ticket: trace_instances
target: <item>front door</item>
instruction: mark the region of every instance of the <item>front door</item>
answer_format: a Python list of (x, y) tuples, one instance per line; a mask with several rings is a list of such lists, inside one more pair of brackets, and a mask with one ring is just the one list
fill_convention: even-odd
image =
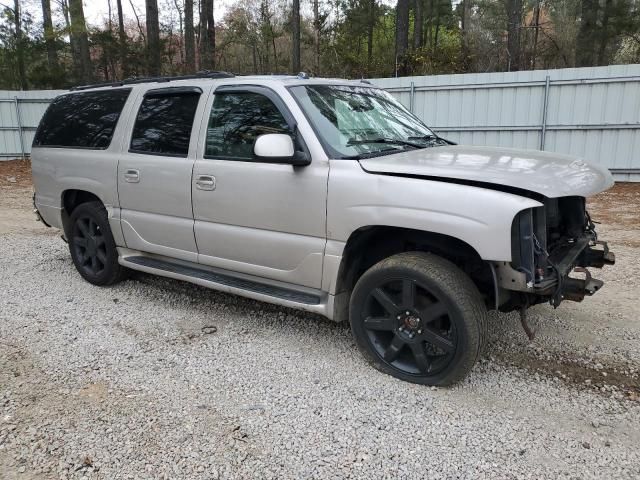
[(197, 252), (193, 229), (193, 219), (191, 203), (191, 177), (195, 156), (197, 137), (191, 142), (193, 126), (202, 94), (200, 87), (171, 87), (147, 90), (140, 101), (128, 149), (121, 157), (118, 167), (118, 189), (121, 208), (121, 224), (127, 248), (159, 254), (196, 262)]
[(220, 87), (215, 91), (204, 141), (204, 156), (197, 159), (194, 169), (192, 186), (195, 233), (199, 254), (198, 261), (203, 264), (283, 282), (317, 288), (321, 286), (322, 264), (325, 242), (328, 161), (314, 158), (309, 166), (297, 167), (286, 164), (257, 162), (253, 154), (253, 144), (258, 135), (270, 133), (285, 133), (293, 136), (297, 149), (307, 150), (303, 140), (297, 132), (295, 120), (277, 93), (263, 87), (234, 86)]

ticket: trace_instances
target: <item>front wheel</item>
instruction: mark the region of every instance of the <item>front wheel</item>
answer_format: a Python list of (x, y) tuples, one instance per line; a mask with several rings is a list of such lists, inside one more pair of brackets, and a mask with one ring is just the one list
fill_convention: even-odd
[(350, 303), (350, 323), (355, 340), (363, 354), (377, 369), (400, 379), (416, 383), (440, 386), (450, 385), (460, 380), (468, 374), (479, 356), (485, 336), (486, 308), (479, 291), (469, 277), (450, 261), (434, 255), (420, 252), (408, 252), (395, 255), (379, 262), (364, 273), (355, 286)]

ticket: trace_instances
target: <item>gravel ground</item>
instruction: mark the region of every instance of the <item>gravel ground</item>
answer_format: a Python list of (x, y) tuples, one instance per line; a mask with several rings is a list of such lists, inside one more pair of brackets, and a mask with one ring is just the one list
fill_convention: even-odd
[(73, 268), (66, 246), (55, 233), (34, 222), (29, 210), (29, 187), (20, 181), (7, 182), (0, 169), (0, 479), (315, 478), (640, 478), (640, 367), (638, 306), (640, 255), (638, 215), (640, 187), (619, 187), (592, 205), (604, 238), (611, 239), (619, 263), (597, 275), (607, 282), (601, 293), (581, 304), (564, 303), (559, 310), (537, 305), (530, 314), (538, 338), (528, 343), (515, 315), (492, 315), (489, 351), (465, 382), (450, 389), (427, 388), (397, 381), (370, 368), (358, 353), (346, 325), (338, 325), (318, 317), (211, 291), (193, 285), (140, 274), (112, 288), (97, 288), (83, 281)]

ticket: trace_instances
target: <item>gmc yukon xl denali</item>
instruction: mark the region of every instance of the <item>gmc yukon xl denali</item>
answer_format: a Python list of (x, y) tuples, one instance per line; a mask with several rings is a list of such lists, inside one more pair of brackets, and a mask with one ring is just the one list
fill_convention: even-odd
[(614, 264), (614, 256), (597, 236), (584, 199), (613, 186), (609, 171), (568, 156), (534, 151), (456, 145), (438, 136), (386, 92), (362, 81), (310, 79), (305, 75), (236, 77), (222, 72), (207, 72), (188, 77), (137, 79), (106, 85), (78, 87), (55, 98), (43, 118), (34, 140), (32, 155), (36, 210), (44, 223), (62, 230), (79, 275), (95, 285), (109, 285), (124, 279), (130, 270), (148, 272), (284, 306), (310, 311), (337, 321), (349, 321), (357, 345), (373, 366), (402, 380), (431, 385), (449, 385), (469, 373), (484, 345), (488, 310), (519, 311), (526, 329), (526, 308), (546, 301), (556, 308), (565, 300), (580, 301), (603, 286), (586, 268)]

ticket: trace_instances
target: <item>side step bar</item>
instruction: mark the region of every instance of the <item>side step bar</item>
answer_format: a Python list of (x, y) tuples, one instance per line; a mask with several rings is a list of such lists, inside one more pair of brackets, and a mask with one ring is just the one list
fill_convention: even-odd
[(136, 254), (125, 255), (120, 254), (119, 264), (132, 269), (186, 281), (210, 288), (268, 302), (314, 312), (331, 318), (332, 311), (329, 305), (333, 300), (332, 296), (318, 290), (306, 288), (304, 290), (291, 288), (282, 282), (265, 283), (246, 275), (232, 273), (185, 262), (175, 262), (156, 257)]

